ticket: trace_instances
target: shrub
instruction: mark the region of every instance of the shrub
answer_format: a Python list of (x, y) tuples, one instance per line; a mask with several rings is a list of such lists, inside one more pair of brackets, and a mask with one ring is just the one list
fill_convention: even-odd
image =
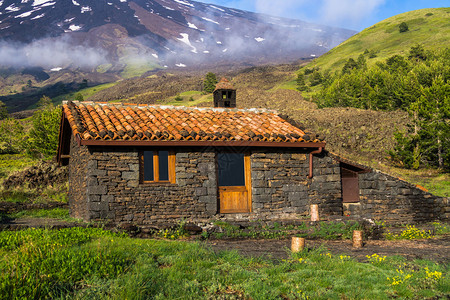
[(31, 155), (41, 154), (46, 157), (49, 157), (55, 155), (57, 150), (59, 134), (59, 126), (61, 115), (61, 109), (48, 102), (47, 100), (44, 100), (40, 109), (33, 115), (32, 122), (32, 127), (29, 134), (30, 138), (27, 145), (28, 151)]
[(408, 25), (404, 22), (402, 22), (399, 26), (399, 32), (402, 33), (408, 31), (409, 29)]
[(217, 82), (218, 82), (215, 74), (211, 72), (208, 72), (205, 77), (205, 79), (203, 83), (204, 89), (205, 92), (211, 93), (213, 92), (216, 86)]

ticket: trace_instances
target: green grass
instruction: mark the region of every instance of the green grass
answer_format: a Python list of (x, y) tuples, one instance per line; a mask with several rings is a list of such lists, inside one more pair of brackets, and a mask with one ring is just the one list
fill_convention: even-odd
[(30, 166), (37, 163), (40, 160), (21, 154), (0, 154), (0, 178), (3, 178), (8, 176), (13, 172), (21, 170), (26, 167)]
[(448, 267), (427, 261), (406, 261), (398, 256), (379, 259), (370, 258), (367, 263), (360, 263), (347, 256), (330, 254), (321, 249), (310, 249), (294, 254), (285, 261), (275, 262), (265, 258), (243, 257), (235, 252), (224, 252), (216, 253), (199, 243), (159, 240), (144, 240), (134, 239), (92, 228), (74, 228), (59, 230), (30, 229), (16, 232), (4, 231), (0, 233), (0, 294), (2, 299), (44, 298), (75, 299), (360, 299), (368, 299), (445, 297), (449, 292)]
[(289, 90), (297, 90), (297, 83), (296, 79), (293, 79), (293, 80), (286, 82), (280, 84), (273, 88), (272, 90), (286, 89)]
[[(334, 71), (342, 68), (345, 62), (349, 58), (356, 58), (366, 50), (375, 52), (377, 56), (374, 58), (368, 58), (369, 64), (385, 59), (396, 54), (406, 54), (413, 45), (422, 44), (428, 49), (438, 49), (450, 47), (450, 28), (448, 20), (450, 16), (450, 8), (434, 8), (417, 10), (397, 15), (380, 22), (366, 29), (345, 41), (341, 44), (315, 60), (306, 67), (318, 66), (322, 70), (330, 69)], [(401, 34), (398, 27), (401, 22), (406, 22), (410, 30)]]
[(62, 208), (52, 208), (54, 209), (49, 209), (29, 210), (25, 210), (11, 214), (8, 215), (8, 217), (16, 219), (17, 218), (25, 218), (29, 217), (36, 218), (53, 218), (65, 220), (70, 220), (69, 213), (68, 209)]
[(114, 83), (108, 83), (86, 88), (78, 91), (66, 94), (65, 94), (55, 97), (52, 99), (53, 103), (57, 104), (61, 104), (63, 100), (74, 100), (75, 96), (77, 93), (81, 93), (83, 96), (84, 100), (86, 100), (90, 97), (96, 93), (108, 88), (112, 87), (118, 83), (116, 82), (112, 82)]
[(149, 71), (152, 71), (158, 68), (162, 68), (158, 64), (151, 62), (136, 63), (132, 63), (128, 62), (125, 67), (124, 69), (120, 74), (122, 78), (130, 78), (140, 76)]
[(178, 95), (183, 99), (180, 101), (175, 100), (176, 96), (174, 97), (169, 98), (165, 104), (177, 106), (196, 106), (200, 104), (201, 103), (208, 102), (212, 102), (213, 100), (213, 95), (211, 94), (203, 94), (203, 92), (197, 91), (187, 91), (180, 94)]

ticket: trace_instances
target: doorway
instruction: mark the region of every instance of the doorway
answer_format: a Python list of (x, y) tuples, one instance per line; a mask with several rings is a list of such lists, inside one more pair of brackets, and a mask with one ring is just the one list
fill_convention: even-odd
[(219, 213), (246, 213), (251, 212), (251, 183), (250, 160), (250, 155), (245, 153), (222, 152), (217, 154), (218, 178), (219, 200)]

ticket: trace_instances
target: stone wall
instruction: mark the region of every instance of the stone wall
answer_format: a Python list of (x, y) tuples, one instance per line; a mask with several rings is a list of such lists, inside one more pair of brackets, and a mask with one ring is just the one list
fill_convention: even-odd
[(444, 198), (433, 195), (425, 191), (418, 187), (400, 179), (388, 175), (378, 171), (373, 171), (359, 175), (360, 201), (360, 209), (361, 217), (382, 220), (393, 223), (410, 223), (427, 222), (435, 220), (448, 220), (449, 212), (448, 198)]
[(139, 183), (139, 158), (137, 149), (127, 149), (111, 151), (106, 148), (92, 148), (88, 169), (87, 201), (90, 213), (87, 219), (92, 220), (108, 219), (116, 223), (129, 222), (144, 225), (150, 225), (158, 223), (175, 223), (181, 219), (192, 220), (201, 220), (211, 218), (217, 211), (217, 196), (215, 162), (215, 152), (185, 149), (185, 151), (176, 153), (176, 183), (159, 183), (155, 184), (147, 183), (143, 184)]
[(139, 160), (138, 151), (143, 149), (134, 148), (80, 147), (72, 140), (71, 145), (69, 202), (72, 216), (89, 220), (109, 220), (114, 223), (133, 223), (141, 225), (172, 224), (182, 219), (194, 222), (205, 222), (212, 219), (254, 220), (293, 219), (309, 215), (310, 204), (318, 204), (321, 218), (324, 219), (347, 215), (384, 220), (390, 222), (421, 222), (448, 218), (448, 199), (439, 198), (421, 190), (404, 181), (376, 171), (359, 175), (360, 203), (348, 205), (342, 203), (340, 168), (340, 162), (324, 153), (313, 158), (313, 178), (308, 178), (309, 170), (309, 155), (308, 150), (267, 148), (251, 148), (252, 213), (243, 214), (218, 214), (218, 193), (216, 173), (216, 148), (177, 148), (175, 165), (176, 183), (150, 183), (140, 184), (139, 179)]
[(309, 215), (310, 204), (318, 204), (322, 215), (342, 215), (342, 207), (339, 163), (325, 156), (318, 157), (314, 156), (313, 173), (313, 178), (309, 180), (309, 152), (299, 150), (282, 150), (272, 149), (253, 150), (251, 158), (253, 206), (254, 218), (281, 219), (298, 219), (299, 215)]
[(79, 219), (88, 219), (88, 211), (86, 199), (87, 177), (87, 166), (90, 155), (87, 146), (79, 146), (73, 136), (71, 136), (70, 147), (69, 183), (69, 190), (68, 194), (69, 210), (70, 216)]

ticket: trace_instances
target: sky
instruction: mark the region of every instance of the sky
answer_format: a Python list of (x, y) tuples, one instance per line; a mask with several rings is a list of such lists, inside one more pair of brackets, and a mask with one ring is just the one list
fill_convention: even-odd
[(196, 0), (201, 2), (213, 4), (255, 12), (269, 14), (275, 16), (298, 19), (309, 22), (325, 25), (335, 26), (360, 31), (378, 22), (395, 15), (414, 10), (425, 8), (450, 7), (450, 0)]

